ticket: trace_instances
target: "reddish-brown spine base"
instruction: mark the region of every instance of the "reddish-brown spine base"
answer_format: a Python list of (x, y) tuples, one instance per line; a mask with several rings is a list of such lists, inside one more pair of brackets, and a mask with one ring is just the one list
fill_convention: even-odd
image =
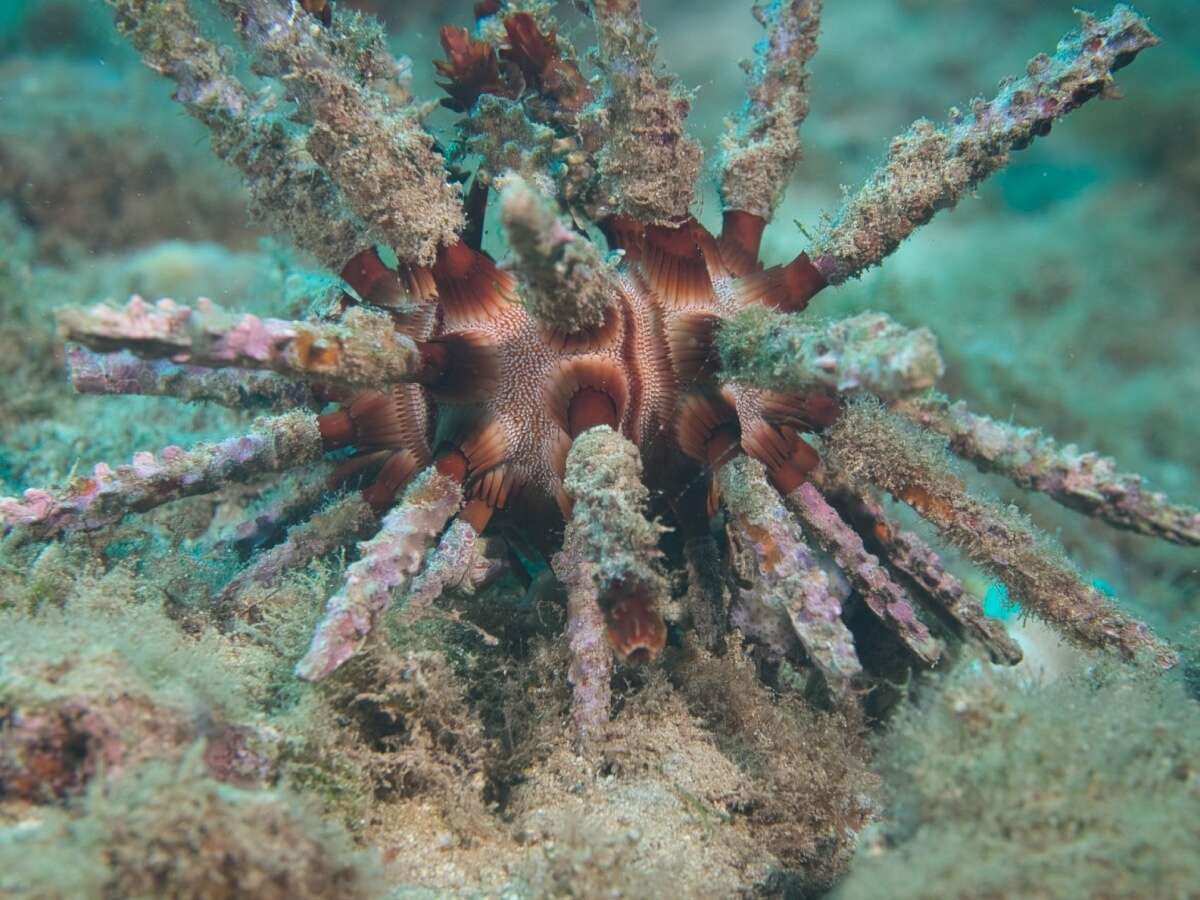
[(389, 306), (402, 292), (402, 287), (397, 274), (385, 265), (374, 248), (368, 248), (358, 253), (347, 262), (340, 274), (342, 279), (364, 300), (375, 305)]
[(665, 647), (667, 635), (666, 624), (655, 605), (653, 595), (641, 587), (621, 584), (614, 586), (599, 602), (605, 614), (607, 637), (614, 652), (621, 661), (635, 665), (653, 661)]
[(606, 425), (616, 430), (618, 426), (618, 417), (616, 405), (607, 393), (593, 388), (582, 388), (572, 399), (568, 408), (569, 435), (574, 439), (588, 429), (602, 425)]
[(377, 514), (382, 514), (392, 506), (397, 496), (416, 472), (413, 454), (405, 451), (399, 451), (390, 456), (375, 479), (362, 493), (363, 498)]
[(767, 222), (760, 216), (739, 210), (726, 210), (723, 215), (722, 229), (717, 243), (724, 263), (735, 276), (741, 277), (759, 268), (759, 256), (762, 236)]
[(710, 468), (715, 470), (733, 458), (739, 449), (740, 436), (736, 427), (732, 424), (719, 426), (710, 437), (705, 447), (706, 460)]
[(802, 252), (784, 269), (785, 281), (789, 303), (780, 307), (786, 311), (799, 311), (805, 308), (811, 299), (825, 287), (828, 283), (825, 277), (812, 262), (807, 254)]
[(333, 412), (318, 416), (318, 427), (324, 449), (328, 451), (339, 449), (348, 446), (353, 442), (355, 435), (355, 426), (348, 412), (342, 408)]

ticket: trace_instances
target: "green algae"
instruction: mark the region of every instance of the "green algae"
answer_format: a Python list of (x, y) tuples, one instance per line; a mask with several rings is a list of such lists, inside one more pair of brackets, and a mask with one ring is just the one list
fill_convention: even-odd
[(232, 898), (250, 896), (266, 898), (363, 898), (380, 896), (379, 861), (354, 848), (345, 831), (303, 807), (294, 797), (272, 791), (247, 790), (223, 785), (196, 773), (186, 762), (179, 768), (150, 763), (111, 785), (94, 788), (78, 804), (78, 815), (72, 818), (54, 811), (39, 823), (0, 829), (0, 890), (9, 895), (34, 898), (97, 897), (179, 897)]
[(1200, 859), (1194, 851), (1200, 840), (1200, 709), (1177, 680), (1101, 663), (1048, 684), (1028, 683), (996, 671), (962, 667), (925, 696), (919, 706), (902, 711), (882, 744), (879, 763), (890, 792), (889, 811), (878, 831), (866, 841), (848, 879), (835, 895), (841, 900), (878, 896), (878, 885), (887, 884), (890, 897), (1167, 897), (1186, 896), (1200, 879)]

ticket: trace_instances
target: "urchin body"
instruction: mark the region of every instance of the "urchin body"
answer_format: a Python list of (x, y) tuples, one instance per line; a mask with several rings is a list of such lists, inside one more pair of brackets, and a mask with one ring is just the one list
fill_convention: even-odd
[[(489, 362), (479, 377), (478, 422), (495, 423), (504, 443), (503, 462), (512, 483), (531, 507), (570, 509), (562, 485), (566, 456), (574, 437), (591, 425), (608, 424), (633, 442), (644, 456), (661, 458), (675, 467), (673, 478), (661, 468), (647, 473), (653, 488), (664, 488), (672, 481), (682, 484), (681, 469), (700, 479), (704, 446), (715, 427), (694, 420), (693, 403), (726, 405), (726, 424), (744, 432), (766, 424), (761, 401), (764, 391), (749, 385), (730, 385), (718, 391), (714, 337), (722, 322), (747, 306), (713, 239), (695, 223), (687, 223), (673, 238), (688, 251), (648, 272), (644, 237), (626, 248), (610, 279), (609, 304), (600, 325), (567, 335), (531, 316), (521, 295), (521, 284), (512, 272), (498, 267), (483, 253), (463, 247), (452, 248), (432, 269), (435, 283), (452, 302), (440, 301), (441, 319), (428, 338), (435, 342), (470, 337)], [(442, 401), (445, 415), (460, 413), (463, 405)], [(652, 245), (651, 252), (661, 257), (664, 251)]]

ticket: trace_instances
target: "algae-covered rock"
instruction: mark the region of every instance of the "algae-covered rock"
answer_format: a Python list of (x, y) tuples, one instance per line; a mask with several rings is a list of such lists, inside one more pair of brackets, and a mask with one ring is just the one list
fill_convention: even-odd
[(0, 829), (0, 894), (33, 898), (118, 897), (221, 898), (362, 898), (378, 896), (377, 868), (370, 857), (354, 850), (344, 830), (307, 812), (292, 798), (274, 791), (237, 789), (195, 773), (187, 762), (182, 769), (156, 764), (144, 766), (111, 785), (94, 788), (70, 814), (52, 814), (40, 822), (31, 821)]
[(964, 669), (953, 675), (919, 707), (905, 710), (884, 745), (880, 762), (891, 793), (890, 816), (865, 846), (837, 897), (841, 900), (876, 897), (883, 883), (892, 898), (1079, 897), (1128, 898), (1189, 896), (1200, 882), (1200, 711), (1180, 683), (1154, 675), (1103, 666), (1044, 685), (1022, 683), (1016, 678)]

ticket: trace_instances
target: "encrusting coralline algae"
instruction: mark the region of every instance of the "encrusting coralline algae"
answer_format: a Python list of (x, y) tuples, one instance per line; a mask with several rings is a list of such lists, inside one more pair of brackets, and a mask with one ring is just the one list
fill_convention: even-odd
[[(0, 838), (0, 857), (64, 840), (88, 860), (88, 892), (231, 896), (271, 889), (281, 896), (378, 895), (378, 867), (352, 851), (336, 819), (383, 852), (388, 881), (421, 889), (521, 896), (814, 895), (835, 884), (880, 806), (864, 734), (923, 677), (979, 655), (1012, 666), (1022, 651), (888, 495), (928, 521), (946, 544), (1006, 584), (1023, 608), (1084, 650), (1106, 651), (1165, 680), (1178, 652), (1078, 571), (1023, 515), (975, 495), (950, 455), (1117, 527), (1188, 546), (1200, 545), (1200, 513), (1147, 489), (1108, 460), (983, 416), (931, 392), (946, 371), (933, 329), (905, 327), (881, 312), (828, 320), (805, 310), (823, 290), (859, 276), (1080, 104), (1115, 92), (1113, 74), (1159, 40), (1126, 4), (1081, 29), (943, 126), (918, 121), (791, 263), (764, 267), (759, 245), (799, 159), (822, 4), (792, 0), (753, 5), (767, 33), (751, 66), (747, 105), (729, 124), (713, 163), (723, 205), (719, 235), (693, 219), (704, 151), (686, 130), (691, 98), (657, 63), (657, 44), (636, 0), (589, 1), (598, 50), (581, 54), (543, 2), (479, 2), (474, 30), (446, 26), (438, 69), (459, 133), (443, 139), (374, 20), (333, 4), (253, 0), (109, 0), (119, 29), (211, 136), (214, 151), (243, 175), (256, 215), (342, 280), (307, 320), (228, 312), (209, 300), (64, 307), (57, 317), (78, 391), (163, 396), (268, 413), (240, 437), (151, 453), (1, 502), (7, 609), (23, 638), (0, 655), (0, 806), (44, 811), (44, 821)], [(118, 548), (139, 515), (171, 527), (164, 506), (226, 493), (241, 523), (195, 574), (177, 557), (185, 601), (134, 577)], [(219, 701), (164, 661), (171, 653), (135, 652), (118, 630), (124, 604), (160, 648), (196, 640), (226, 674)], [(272, 841), (303, 848), (273, 866), (258, 860), (252, 810), (266, 811)], [(482, 247), (487, 202), (496, 198), (509, 254), (499, 265)], [(37, 895), (47, 873), (12, 868), (0, 888)], [(238, 510), (237, 491), (277, 483), (274, 506)], [(138, 848), (161, 838), (178, 864), (137, 867)], [(249, 70), (215, 37), (214, 8), (241, 39)], [(208, 881), (206, 860), (225, 855), (228, 870)], [(130, 824), (101, 839), (95, 828), (118, 818)], [(233, 850), (204, 835), (227, 829)]]

